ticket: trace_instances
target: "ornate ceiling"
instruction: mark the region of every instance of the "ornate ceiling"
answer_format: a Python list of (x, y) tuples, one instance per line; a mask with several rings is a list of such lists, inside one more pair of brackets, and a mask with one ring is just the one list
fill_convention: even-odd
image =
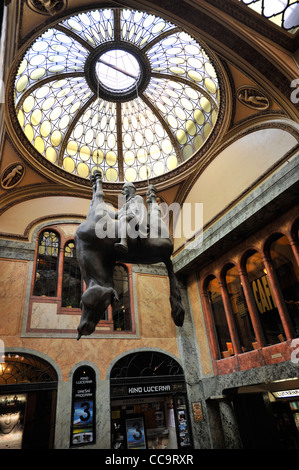
[(15, 108), (19, 125), (33, 149), (32, 156), (37, 154), (53, 164), (53, 172), (58, 168), (84, 179), (89, 178), (95, 169), (101, 169), (104, 182), (141, 181), (161, 176), (177, 168), (192, 157), (206, 142), (213, 131), (219, 111), (220, 97), (219, 83), (214, 63), (210, 58), (207, 48), (180, 27), (158, 16), (130, 9), (105, 8), (92, 10), (69, 16), (52, 24), (41, 34), (33, 40), (19, 62), (15, 79)]

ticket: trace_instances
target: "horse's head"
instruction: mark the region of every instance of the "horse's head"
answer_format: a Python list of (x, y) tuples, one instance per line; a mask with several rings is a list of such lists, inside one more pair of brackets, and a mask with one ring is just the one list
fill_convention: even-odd
[(81, 303), (81, 307), (82, 311), (81, 318), (78, 328), (78, 341), (82, 335), (88, 335), (92, 334), (101, 318), (103, 317), (108, 306), (114, 302), (118, 300), (118, 296), (116, 292), (113, 288), (108, 288), (96, 285), (87, 289), (82, 296)]

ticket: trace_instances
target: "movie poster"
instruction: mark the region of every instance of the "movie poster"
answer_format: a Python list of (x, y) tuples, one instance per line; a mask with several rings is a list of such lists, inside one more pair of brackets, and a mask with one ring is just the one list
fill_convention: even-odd
[(127, 449), (146, 449), (146, 442), (144, 426), (143, 417), (135, 417), (126, 420)]
[(94, 439), (93, 428), (94, 408), (93, 400), (88, 400), (84, 401), (80, 400), (74, 400), (73, 423), (73, 445), (93, 443)]
[(21, 449), (23, 436), (24, 420), (27, 396), (23, 394), (21, 395), (0, 395), (0, 449)]

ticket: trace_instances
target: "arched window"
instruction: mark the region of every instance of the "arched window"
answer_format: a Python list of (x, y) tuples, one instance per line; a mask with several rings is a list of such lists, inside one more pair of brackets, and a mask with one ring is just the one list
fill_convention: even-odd
[(246, 269), (258, 312), (260, 321), (262, 326), (266, 341), (269, 345), (279, 343), (281, 335), (284, 335), (283, 327), (275, 301), (273, 295), (270, 283), (261, 257), (258, 252), (255, 252), (247, 258)]
[(58, 268), (60, 238), (56, 232), (48, 230), (44, 230), (39, 237), (38, 244), (38, 248), (33, 295), (40, 296), (55, 297), (57, 294)]
[(281, 234), (270, 244), (270, 255), (276, 275), (278, 281), (291, 319), (292, 321), (296, 336), (299, 336), (299, 268), (290, 245), (287, 237)]
[(82, 292), (82, 287), (81, 274), (76, 255), (76, 250), (74, 240), (68, 242), (65, 246), (64, 251), (63, 266), (62, 289), (62, 307), (66, 307), (79, 308)]
[(232, 343), (227, 322), (226, 315), (223, 303), (219, 284), (216, 278), (214, 277), (209, 280), (207, 287), (207, 292), (209, 305), (213, 320), (214, 326), (216, 332), (216, 336), (218, 343), (218, 348), (219, 358), (224, 357), (226, 352), (228, 351), (232, 352)]
[(123, 331), (129, 331), (132, 329), (131, 314), (130, 302), (129, 281), (128, 271), (125, 265), (117, 264), (114, 268), (113, 275), (114, 287), (118, 294), (119, 301), (113, 305), (112, 311), (114, 330)]
[(238, 271), (236, 266), (231, 266), (226, 270), (225, 280), (229, 296), (231, 306), (234, 317), (235, 322), (237, 329), (241, 347), (244, 352), (253, 349), (252, 343), (256, 341), (254, 332), (247, 306), (239, 276)]

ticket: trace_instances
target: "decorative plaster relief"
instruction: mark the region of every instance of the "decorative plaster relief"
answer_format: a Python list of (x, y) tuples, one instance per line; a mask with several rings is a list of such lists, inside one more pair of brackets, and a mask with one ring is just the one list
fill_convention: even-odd
[(240, 102), (244, 105), (252, 109), (259, 110), (264, 110), (268, 109), (270, 105), (270, 101), (263, 92), (255, 88), (246, 86), (244, 87), (240, 87), (237, 91), (237, 97)]
[(0, 179), (0, 183), (3, 189), (9, 189), (13, 188), (20, 183), (20, 182), (23, 178), (25, 174), (25, 168), (21, 163), (17, 162), (14, 163), (6, 167), (2, 173)]
[(61, 12), (66, 9), (67, 5), (67, 0), (27, 0), (27, 5), (34, 11), (41, 14), (54, 16), (55, 15)]

